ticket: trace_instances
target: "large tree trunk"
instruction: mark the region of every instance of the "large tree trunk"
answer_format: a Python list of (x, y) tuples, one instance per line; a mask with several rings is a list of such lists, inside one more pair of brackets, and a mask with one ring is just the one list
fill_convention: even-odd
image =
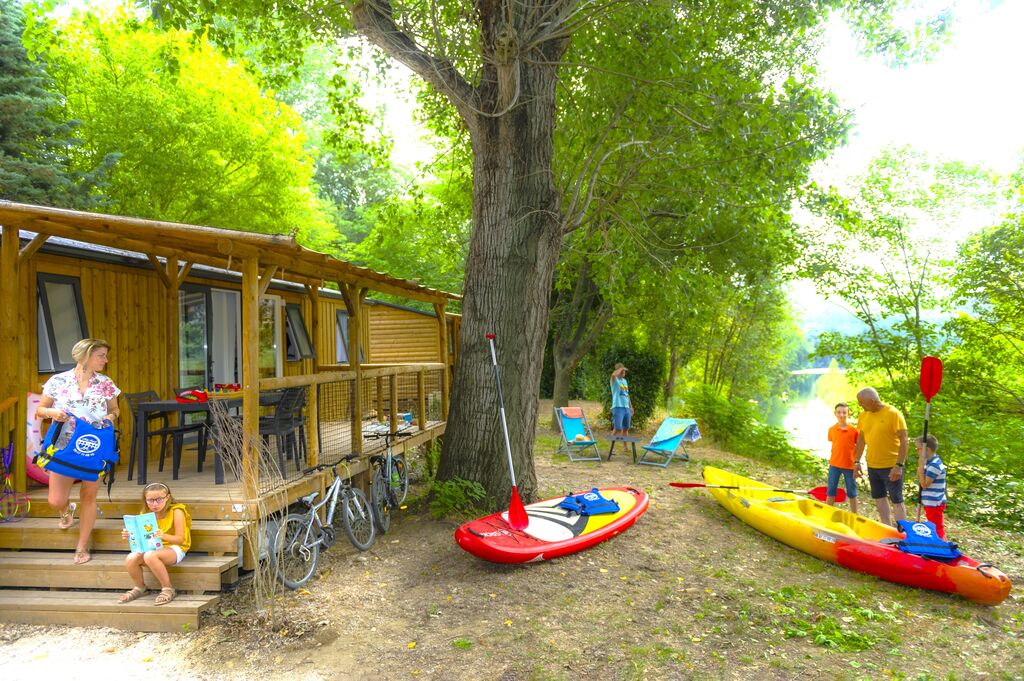
[(552, 169), (558, 66), (572, 30), (561, 30), (574, 16), (576, 0), (550, 0), (525, 6), (498, 0), (477, 0), (474, 14), (480, 28), (481, 65), (476, 86), (471, 85), (444, 56), (428, 53), (395, 20), (391, 3), (350, 2), (354, 23), (359, 31), (448, 97), (471, 132), (474, 159), (473, 228), (466, 265), (459, 358), (455, 368), (451, 403), (438, 479), (462, 478), (483, 484), (494, 508), (508, 502), (510, 486), (493, 369), (484, 334), (495, 333), (511, 447), (521, 496), (532, 500), (537, 490), (532, 454), (552, 277), (561, 246), (564, 225), (559, 191), (555, 187)]
[(495, 333), (509, 435), (519, 490), (524, 499), (534, 499), (537, 485), (532, 456), (552, 278), (562, 240), (560, 199), (551, 174), (556, 73), (552, 66), (522, 65), (521, 103), (499, 117), (478, 115), (471, 126), (474, 152), (474, 227), (467, 258), (460, 353), (452, 389), (452, 404), (438, 477), (443, 480), (457, 477), (481, 482), (496, 507), (508, 502), (510, 484), (504, 463), (506, 454), (499, 414), (498, 396), (485, 334)]

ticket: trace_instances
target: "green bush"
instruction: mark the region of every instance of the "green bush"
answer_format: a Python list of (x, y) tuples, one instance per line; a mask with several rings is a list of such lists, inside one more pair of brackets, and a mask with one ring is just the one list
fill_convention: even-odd
[(683, 397), (688, 410), (693, 413), (700, 422), (703, 435), (711, 438), (729, 451), (803, 472), (816, 475), (823, 475), (828, 464), (806, 450), (795, 447), (790, 443), (788, 434), (784, 429), (767, 425), (759, 420), (759, 412), (753, 403), (746, 401), (731, 400), (715, 392), (710, 386), (701, 385), (687, 391)]
[(486, 498), (486, 491), (483, 486), (478, 483), (459, 478), (441, 482), (434, 480), (431, 486), (430, 514), (436, 519), (447, 517), (464, 518), (478, 517), (483, 514), (478, 504)]
[(616, 363), (622, 362), (628, 369), (627, 377), (631, 404), (634, 410), (632, 425), (632, 430), (641, 430), (646, 427), (661, 399), (667, 368), (667, 361), (663, 352), (638, 348), (632, 341), (626, 341), (608, 348), (602, 355), (600, 363), (604, 377), (604, 388), (601, 400), (604, 407), (602, 415), (610, 424), (611, 418), (611, 400), (610, 377)]

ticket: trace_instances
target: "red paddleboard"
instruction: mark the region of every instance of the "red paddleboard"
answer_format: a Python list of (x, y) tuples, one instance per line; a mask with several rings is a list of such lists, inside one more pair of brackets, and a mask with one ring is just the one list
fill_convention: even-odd
[(480, 518), (460, 526), (455, 533), (455, 539), (462, 549), (482, 559), (498, 563), (518, 563), (535, 562), (555, 558), (587, 549), (628, 529), (648, 509), (649, 497), (645, 492), (631, 487), (599, 488), (602, 497), (618, 502), (619, 512), (582, 516), (558, 506), (565, 497), (559, 497), (526, 505), (529, 525), (522, 531), (512, 530), (507, 521), (507, 511)]

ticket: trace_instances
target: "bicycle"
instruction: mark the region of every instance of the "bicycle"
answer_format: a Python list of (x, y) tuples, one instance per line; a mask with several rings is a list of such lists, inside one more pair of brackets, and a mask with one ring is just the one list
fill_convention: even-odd
[[(321, 549), (326, 550), (335, 543), (339, 524), (352, 544), (360, 551), (368, 550), (375, 541), (376, 531), (372, 509), (363, 492), (337, 474), (337, 465), (321, 464), (303, 472), (307, 474), (330, 468), (335, 476), (321, 503), (313, 504), (319, 492), (313, 492), (299, 500), (309, 508), (305, 513), (289, 513), (284, 519), (275, 536), (273, 557), (275, 572), (279, 580), (290, 589), (297, 589), (306, 583), (315, 572)], [(357, 453), (342, 457), (345, 463), (357, 458)], [(319, 512), (326, 507), (326, 522), (321, 522)]]
[(369, 461), (376, 466), (371, 487), (371, 500), (374, 511), (374, 518), (377, 529), (380, 534), (386, 533), (390, 526), (390, 515), (392, 510), (399, 507), (406, 499), (409, 485), (408, 468), (404, 457), (393, 455), (392, 444), (398, 437), (409, 437), (412, 433), (398, 431), (393, 432), (374, 433), (366, 436), (371, 439), (385, 438), (385, 454), (372, 456)]

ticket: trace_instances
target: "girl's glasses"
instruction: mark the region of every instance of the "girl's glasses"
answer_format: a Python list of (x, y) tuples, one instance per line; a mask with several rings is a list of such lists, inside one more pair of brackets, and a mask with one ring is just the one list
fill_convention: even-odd
[(161, 497), (146, 498), (146, 504), (156, 504), (161, 503), (167, 499), (167, 496), (159, 496)]

